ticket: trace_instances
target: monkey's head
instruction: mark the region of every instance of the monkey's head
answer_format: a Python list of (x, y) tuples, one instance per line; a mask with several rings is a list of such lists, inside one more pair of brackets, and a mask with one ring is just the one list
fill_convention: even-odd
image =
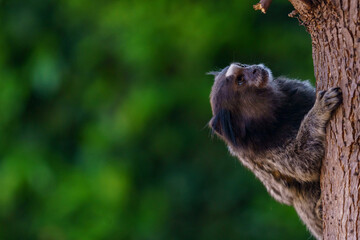
[(210, 100), (213, 116), (209, 123), (210, 128), (227, 143), (233, 147), (248, 145), (252, 143), (254, 139), (259, 137), (262, 127), (272, 122), (275, 118), (274, 112), (278, 101), (279, 94), (276, 86), (273, 82), (272, 72), (262, 64), (256, 65), (247, 65), (234, 63), (219, 72), (213, 73), (215, 79), (210, 96)]

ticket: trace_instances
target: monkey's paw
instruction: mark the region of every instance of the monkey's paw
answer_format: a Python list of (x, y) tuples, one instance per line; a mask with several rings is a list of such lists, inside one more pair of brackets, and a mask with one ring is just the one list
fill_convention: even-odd
[(342, 93), (340, 88), (338, 87), (330, 88), (330, 89), (326, 91), (323, 90), (318, 92), (316, 101), (321, 109), (322, 111), (331, 112), (334, 110), (341, 104), (342, 100)]
[(319, 219), (323, 219), (323, 213), (322, 202), (321, 197), (317, 202), (315, 209), (316, 214)]

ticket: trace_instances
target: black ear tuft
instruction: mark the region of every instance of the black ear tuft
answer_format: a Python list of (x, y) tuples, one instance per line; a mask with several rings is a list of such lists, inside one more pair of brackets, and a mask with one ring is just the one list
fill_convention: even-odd
[(232, 113), (228, 110), (222, 109), (214, 116), (210, 122), (210, 126), (216, 133), (225, 138), (233, 144), (236, 145), (236, 139), (234, 130), (233, 125), (233, 120), (231, 114)]
[(219, 120), (218, 115), (215, 116), (210, 120), (209, 124), (208, 124), (212, 131), (212, 133), (222, 134), (220, 133), (221, 129), (221, 128)]

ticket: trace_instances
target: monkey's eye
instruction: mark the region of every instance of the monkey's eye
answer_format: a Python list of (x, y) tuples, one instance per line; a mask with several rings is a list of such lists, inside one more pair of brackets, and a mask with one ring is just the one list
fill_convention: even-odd
[(244, 76), (243, 75), (239, 75), (236, 79), (237, 83), (239, 86), (243, 84), (245, 81), (244, 80)]

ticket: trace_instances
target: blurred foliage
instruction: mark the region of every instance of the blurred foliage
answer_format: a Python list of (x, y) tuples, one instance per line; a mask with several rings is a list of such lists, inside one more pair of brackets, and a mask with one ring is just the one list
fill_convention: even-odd
[(248, 63), (264, 62), (275, 74), (303, 78), (313, 78), (310, 38), (296, 20), (286, 16), (293, 9), (286, 0), (274, 1), (267, 15), (252, 10), (255, 1), (231, 0), (226, 1), (152, 0), (89, 1), (81, 0), (34, 0), (30, 1), (4, 0), (0, 2), (0, 216), (0, 239), (38, 239), (43, 240), (88, 239), (131, 239), (135, 240), (180, 239), (209, 240), (230, 239), (309, 239), (310, 236), (292, 208), (281, 205), (271, 198), (257, 179), (235, 159), (230, 157), (224, 144), (218, 140), (212, 140), (206, 125), (211, 116), (208, 98), (213, 77), (205, 76), (206, 72), (224, 67), (233, 61)]

